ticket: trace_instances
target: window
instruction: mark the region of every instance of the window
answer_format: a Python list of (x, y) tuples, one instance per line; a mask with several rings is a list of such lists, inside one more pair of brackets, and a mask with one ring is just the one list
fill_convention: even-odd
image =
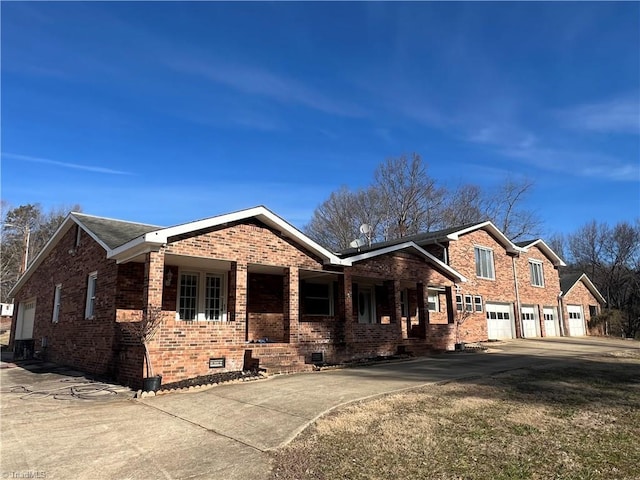
[(178, 291), (178, 319), (192, 321), (198, 320), (223, 321), (226, 319), (225, 305), (225, 289), (224, 275), (215, 273), (197, 272), (181, 272), (180, 277), (180, 283)]
[(580, 311), (570, 311), (568, 312), (570, 320), (571, 319), (581, 319), (581, 315)]
[(97, 279), (97, 272), (92, 272), (94, 273), (89, 274), (87, 284), (87, 292), (85, 312), (85, 318), (90, 319), (94, 318), (95, 312), (96, 289)]
[(523, 320), (535, 320), (535, 317), (533, 309), (529, 309), (529, 307), (526, 311), (523, 307), (521, 310), (522, 321)]
[(531, 284), (534, 286), (544, 287), (543, 267), (542, 263), (537, 261), (529, 260), (530, 271), (531, 275)]
[(456, 296), (456, 310), (458, 311), (462, 311), (463, 309), (463, 299), (462, 295), (458, 294)]
[(54, 295), (54, 302), (53, 307), (52, 322), (56, 324), (59, 320), (59, 316), (61, 303), (61, 291), (62, 285), (58, 284), (55, 288)]
[(554, 309), (552, 308), (544, 308), (543, 311), (543, 317), (545, 321), (553, 321), (555, 320), (555, 316)]
[(474, 296), (474, 308), (475, 312), (482, 312), (483, 310), (482, 298), (483, 297), (475, 295), (477, 296)]
[(307, 315), (319, 315), (329, 316), (333, 315), (332, 287), (330, 283), (307, 283), (304, 284), (303, 301), (303, 313)]
[(476, 270), (476, 275), (481, 278), (489, 279), (494, 280), (495, 278), (493, 251), (490, 249), (482, 247), (474, 247), (475, 256)]
[(465, 304), (465, 310), (469, 312), (472, 312), (473, 310), (473, 297), (470, 295), (466, 295), (464, 296)]
[(430, 291), (432, 290), (428, 291), (428, 310), (431, 312), (439, 312), (439, 296), (437, 291)]

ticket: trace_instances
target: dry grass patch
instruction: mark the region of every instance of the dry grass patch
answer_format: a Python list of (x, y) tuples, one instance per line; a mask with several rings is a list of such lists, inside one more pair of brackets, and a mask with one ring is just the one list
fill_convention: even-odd
[(465, 479), (548, 479), (567, 480), (612, 479), (640, 479), (640, 449), (640, 357), (610, 357), (596, 362), (576, 361), (554, 369), (535, 369), (478, 380), (429, 386), (418, 390), (351, 405), (320, 420), (289, 446), (275, 453), (272, 478), (277, 479)]

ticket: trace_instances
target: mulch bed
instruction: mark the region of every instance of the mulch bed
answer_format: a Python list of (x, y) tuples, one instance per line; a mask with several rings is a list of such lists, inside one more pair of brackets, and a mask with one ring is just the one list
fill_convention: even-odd
[(198, 386), (216, 384), (237, 380), (244, 380), (258, 378), (261, 376), (258, 370), (253, 371), (227, 372), (195, 377), (193, 378), (171, 383), (163, 384), (160, 389), (161, 391), (186, 388), (194, 386)]

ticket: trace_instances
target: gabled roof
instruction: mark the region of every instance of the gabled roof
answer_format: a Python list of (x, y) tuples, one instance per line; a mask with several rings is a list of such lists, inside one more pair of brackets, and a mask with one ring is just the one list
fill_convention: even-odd
[(412, 250), (424, 258), (447, 276), (461, 282), (466, 282), (467, 280), (464, 276), (419, 246), (415, 242), (410, 241), (393, 245), (373, 250), (348, 257), (345, 260), (350, 262), (350, 265), (357, 262), (398, 251), (407, 250)]
[(70, 214), (83, 229), (107, 250), (111, 250), (128, 242), (146, 233), (157, 230), (162, 227), (101, 217), (98, 217), (74, 212)]
[(459, 240), (460, 236), (483, 228), (496, 237), (509, 253), (518, 253), (521, 249), (512, 242), (490, 221), (462, 225), (436, 231), (423, 233), (404, 237), (398, 239), (375, 243), (370, 246), (365, 246), (358, 248), (350, 248), (339, 252), (340, 257), (344, 257), (359, 253), (376, 250), (382, 248), (407, 242), (413, 242), (420, 246), (442, 242), (446, 242)]
[(578, 282), (582, 281), (587, 288), (601, 304), (605, 304), (607, 302), (596, 287), (585, 273), (573, 273), (569, 274), (563, 274), (560, 278), (561, 296), (566, 297), (566, 296)]
[(534, 239), (532, 240), (516, 242), (515, 245), (522, 249), (522, 251), (526, 252), (532, 247), (537, 246), (544, 255), (556, 266), (566, 266), (566, 263), (541, 239)]
[(117, 244), (121, 244), (139, 235), (144, 231), (150, 231), (159, 227), (144, 224), (93, 216), (75, 212), (70, 212), (30, 265), (8, 294), (10, 298), (21, 287), (66, 233), (77, 224), (108, 252)]
[(231, 223), (254, 218), (277, 231), (283, 236), (292, 240), (318, 256), (327, 264), (344, 265), (343, 260), (311, 239), (292, 225), (263, 206), (258, 206), (252, 208), (195, 221), (171, 227), (147, 231), (108, 252), (108, 258), (113, 258), (120, 262), (124, 262), (142, 253), (155, 249), (169, 242), (171, 238), (201, 230), (213, 228)]

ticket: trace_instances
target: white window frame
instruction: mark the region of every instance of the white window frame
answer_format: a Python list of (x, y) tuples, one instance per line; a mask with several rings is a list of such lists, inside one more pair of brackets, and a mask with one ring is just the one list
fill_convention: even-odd
[(464, 311), (473, 313), (474, 309), (474, 306), (473, 295), (465, 294), (464, 297)]
[(483, 310), (483, 305), (482, 296), (476, 295), (473, 298), (474, 313), (475, 312), (482, 312)]
[[(439, 293), (437, 290), (428, 290), (427, 293), (428, 307), (428, 311), (431, 312), (439, 312), (440, 310)], [(434, 308), (432, 309), (430, 304), (434, 304)]]
[(333, 282), (329, 281), (325, 282), (321, 281), (305, 281), (305, 286), (312, 285), (322, 285), (327, 287), (328, 293), (328, 297), (309, 296), (305, 288), (304, 297), (302, 298), (303, 306), (306, 299), (325, 300), (328, 302), (328, 313), (309, 313), (305, 311), (303, 313), (304, 316), (327, 317), (334, 316), (334, 295)]
[(530, 275), (531, 281), (531, 285), (537, 287), (545, 287), (544, 277), (544, 273), (543, 264), (541, 261), (529, 259)]
[(495, 280), (495, 267), (494, 254), (491, 248), (476, 245), (474, 248), (474, 254), (476, 270), (476, 276), (479, 278), (491, 280)]
[(95, 316), (95, 304), (96, 298), (97, 282), (98, 272), (94, 271), (88, 275), (87, 280), (87, 290), (85, 310), (85, 319), (93, 319)]
[(456, 294), (456, 311), (464, 311), (464, 307), (463, 296), (462, 294)]
[[(179, 273), (176, 304), (176, 320), (187, 321), (226, 322), (228, 317), (227, 314), (227, 272), (214, 271), (194, 270), (191, 269), (187, 270), (181, 270)], [(192, 275), (196, 277), (195, 318), (181, 318), (181, 294), (183, 279), (184, 275)], [(207, 318), (207, 278), (220, 278), (220, 318)]]
[(56, 284), (54, 292), (54, 300), (52, 318), (52, 323), (58, 323), (61, 305), (61, 296), (62, 284)]

